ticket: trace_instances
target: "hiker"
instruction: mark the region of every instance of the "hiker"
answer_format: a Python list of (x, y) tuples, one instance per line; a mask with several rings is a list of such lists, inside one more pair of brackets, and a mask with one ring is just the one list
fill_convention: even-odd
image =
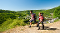
[(29, 20), (30, 22), (30, 26), (28, 27), (31, 27), (32, 23), (33, 20), (37, 25), (36, 18), (36, 14), (31, 12), (34, 12), (32, 10), (30, 11), (31, 15), (31, 19)]
[(40, 28), (39, 24), (42, 23), (42, 29), (44, 29), (44, 23), (43, 25), (44, 18), (42, 13), (40, 11), (39, 14), (39, 21), (37, 25), (38, 27), (38, 31)]

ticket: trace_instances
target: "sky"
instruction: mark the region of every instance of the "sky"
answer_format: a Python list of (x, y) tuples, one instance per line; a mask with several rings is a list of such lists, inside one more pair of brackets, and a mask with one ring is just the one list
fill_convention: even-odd
[(60, 5), (60, 0), (0, 0), (0, 9), (7, 10), (18, 11), (31, 10), (35, 10), (46, 9), (50, 9), (56, 7)]

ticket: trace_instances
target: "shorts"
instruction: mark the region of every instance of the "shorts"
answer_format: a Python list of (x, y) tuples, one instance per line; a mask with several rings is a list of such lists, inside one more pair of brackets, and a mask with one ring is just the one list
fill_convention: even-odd
[(33, 19), (29, 22), (35, 21), (33, 22), (37, 23), (36, 20), (37, 19)]

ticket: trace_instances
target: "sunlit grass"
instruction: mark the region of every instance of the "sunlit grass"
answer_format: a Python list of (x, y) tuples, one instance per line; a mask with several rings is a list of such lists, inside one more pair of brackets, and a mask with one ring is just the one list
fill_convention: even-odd
[(21, 20), (17, 19), (13, 19), (15, 20), (10, 19), (6, 19), (8, 20), (3, 23), (2, 24), (0, 27), (0, 31), (4, 31), (15, 27), (18, 26), (25, 26), (26, 24), (22, 18), (22, 20), (20, 19)]
[(53, 22), (55, 22), (59, 21), (59, 19), (57, 19)]

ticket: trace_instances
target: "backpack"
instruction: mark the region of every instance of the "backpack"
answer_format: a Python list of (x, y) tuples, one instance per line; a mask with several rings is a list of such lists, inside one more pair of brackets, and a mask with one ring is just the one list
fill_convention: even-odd
[(36, 19), (36, 14), (34, 14), (34, 18)]
[[(45, 20), (44, 16), (43, 18), (43, 22)], [(43, 16), (43, 13), (40, 15)]]
[(45, 20), (44, 16), (43, 18), (43, 22)]

